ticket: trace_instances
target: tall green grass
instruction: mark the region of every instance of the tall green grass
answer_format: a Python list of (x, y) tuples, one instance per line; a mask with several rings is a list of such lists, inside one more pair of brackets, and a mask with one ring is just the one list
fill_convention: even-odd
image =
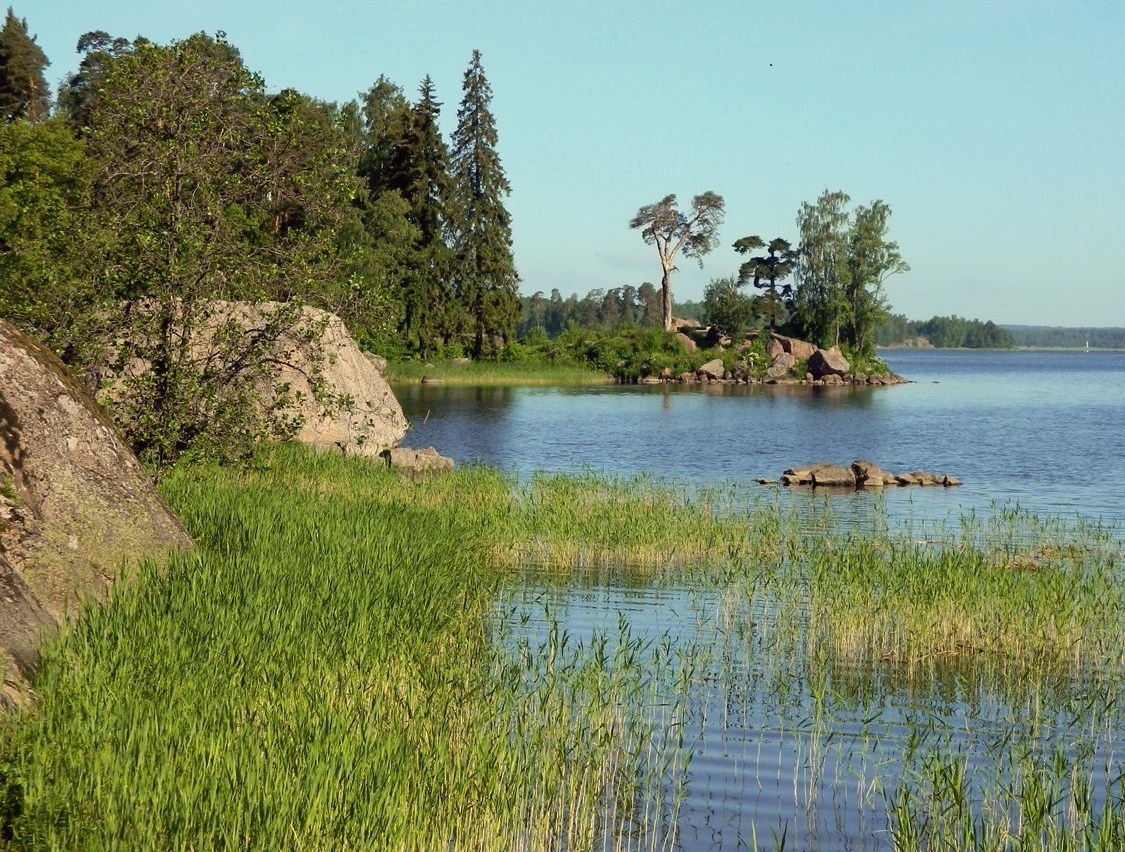
[(449, 360), (391, 362), (385, 372), (386, 378), (393, 382), (418, 382), (424, 377), (436, 378), (446, 384), (461, 385), (589, 385), (610, 382), (610, 377), (594, 368), (576, 364), (553, 365), (545, 362), (502, 362), (482, 361), (462, 362)]
[(650, 738), (637, 710), (617, 693), (641, 677), (636, 671), (590, 672), (584, 659), (560, 655), (550, 679), (518, 680), (485, 637), (498, 577), (488, 562), (494, 528), (481, 522), (504, 497), (495, 473), (471, 470), (418, 487), (374, 465), (280, 450), (249, 474), (210, 469), (177, 473), (163, 482), (163, 490), (199, 543), (198, 553), (146, 568), (117, 588), (105, 607), (90, 610), (46, 654), (36, 710), (5, 722), (3, 776), (7, 804), (3, 830), (15, 845), (36, 848), (228, 848), (497, 849), (589, 848), (608, 831), (623, 833), (637, 793), (638, 762)]

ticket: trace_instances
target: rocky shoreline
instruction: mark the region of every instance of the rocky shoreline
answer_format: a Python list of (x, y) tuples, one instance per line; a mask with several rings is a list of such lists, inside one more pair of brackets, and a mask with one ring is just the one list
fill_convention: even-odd
[(868, 385), (875, 386), (903, 384), (909, 381), (890, 372), (875, 374), (854, 371), (838, 346), (822, 349), (806, 341), (770, 332), (765, 347), (767, 363), (761, 363), (750, 347), (759, 339), (760, 332), (747, 333), (736, 345), (729, 337), (719, 334), (714, 329), (694, 327), (689, 321), (677, 320), (677, 335), (687, 352), (696, 351), (701, 345), (722, 350), (732, 348), (741, 356), (728, 366), (722, 358), (711, 359), (694, 371), (677, 373), (667, 368), (658, 373), (639, 377), (636, 381), (641, 384), (709, 384), (713, 383), (775, 385)]

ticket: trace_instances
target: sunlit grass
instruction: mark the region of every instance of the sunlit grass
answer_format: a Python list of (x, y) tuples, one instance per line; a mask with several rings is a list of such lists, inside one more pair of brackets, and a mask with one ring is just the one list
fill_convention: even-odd
[(429, 377), (450, 385), (588, 385), (606, 383), (612, 381), (611, 377), (591, 368), (578, 365), (555, 365), (539, 362), (510, 362), (435, 360), (424, 360), (390, 362), (385, 371), (386, 378), (393, 382), (419, 382), (424, 377)]

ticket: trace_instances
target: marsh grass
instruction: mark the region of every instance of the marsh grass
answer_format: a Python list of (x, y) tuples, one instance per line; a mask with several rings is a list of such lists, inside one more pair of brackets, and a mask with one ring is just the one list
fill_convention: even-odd
[[(1102, 736), (1120, 691), (1125, 633), (1120, 544), (1100, 527), (1049, 524), (1017, 513), (968, 521), (957, 536), (918, 542), (888, 526), (872, 536), (849, 532), (828, 512), (755, 502), (739, 487), (695, 488), (648, 478), (535, 476), (521, 483), (488, 468), (467, 466), (450, 475), (410, 481), (368, 462), (278, 446), (241, 471), (201, 468), (173, 472), (161, 488), (200, 546), (197, 553), (145, 568), (116, 588), (106, 606), (86, 612), (45, 654), (37, 709), (6, 722), (0, 759), (0, 830), (16, 847), (71, 848), (647, 849), (672, 847), (691, 774), (684, 722), (699, 694), (768, 688), (779, 705), (797, 702), (777, 723), (814, 774), (794, 797), (811, 804), (833, 748), (832, 710), (872, 702), (886, 683), (933, 684), (938, 668), (959, 667), (952, 683), (1000, 685), (1013, 705), (1059, 707)], [(719, 641), (684, 645), (639, 639), (626, 623), (576, 642), (555, 612), (534, 642), (499, 615), (511, 580), (527, 570), (565, 583), (620, 571), (709, 588), (721, 603), (704, 617)], [(941, 733), (912, 722), (919, 739), (905, 751), (901, 785), (883, 791), (864, 762), (858, 783), (865, 809), (885, 791), (888, 823), (900, 848), (952, 848), (970, 836), (988, 841), (1014, 829), (998, 815), (1037, 808), (1043, 749), (1023, 749), (1028, 770), (995, 776), (1013, 798), (985, 808), (981, 787), (958, 787), (934, 768), (953, 765), (948, 746), (926, 751)], [(1050, 788), (1038, 835), (1120, 838), (1121, 798), (1092, 796), (1091, 759), (1068, 752), (1052, 778), (1068, 777), (1065, 796)], [(1030, 728), (1014, 721), (996, 761), (1022, 767), (1008, 747)], [(1075, 694), (1075, 680), (1104, 687)]]
[(507, 362), (473, 361), (467, 363), (450, 360), (431, 360), (427, 361), (402, 361), (389, 363), (385, 373), (387, 380), (393, 382), (418, 382), (425, 376), (440, 379), (444, 384), (459, 385), (584, 385), (604, 384), (612, 381), (611, 377), (592, 368), (574, 364), (554, 365), (543, 362)]

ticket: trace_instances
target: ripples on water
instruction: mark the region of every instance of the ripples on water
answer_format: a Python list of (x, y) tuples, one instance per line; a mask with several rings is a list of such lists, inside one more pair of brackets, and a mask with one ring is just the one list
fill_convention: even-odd
[[(669, 703), (682, 702), (680, 719), (692, 757), (678, 823), (677, 849), (772, 848), (783, 836), (789, 849), (881, 849), (890, 847), (888, 808), (901, 781), (923, 791), (962, 767), (975, 809), (997, 807), (998, 789), (1030, 784), (1029, 765), (1047, 777), (1052, 754), (1090, 780), (1095, 813), (1123, 771), (1125, 730), (1119, 698), (1122, 671), (1106, 671), (1098, 678), (1013, 679), (1001, 669), (981, 669), (973, 658), (935, 659), (911, 665), (810, 653), (798, 635), (777, 635), (775, 602), (759, 595), (744, 599), (712, 580), (628, 578), (626, 573), (557, 582), (532, 570), (506, 590), (496, 612), (507, 642), (541, 651), (551, 631), (563, 631), (579, 648), (601, 641), (674, 647), (679, 668), (658, 662), (649, 672)], [(816, 389), (730, 387), (467, 388), (419, 386), (396, 389), (416, 432), (407, 439), (415, 445), (432, 444), (461, 462), (484, 461), (524, 478), (537, 471), (652, 474), (690, 485), (745, 484), (759, 476), (775, 477), (789, 465), (823, 459), (844, 464), (862, 456), (892, 470), (948, 472), (964, 480), (962, 488), (891, 489), (843, 495), (781, 489), (754, 492), (744, 499), (779, 500), (787, 513), (812, 519), (830, 511), (838, 524), (856, 533), (898, 530), (917, 542), (970, 535), (975, 543), (1010, 544), (989, 520), (1012, 510), (1120, 525), (1125, 512), (1125, 357), (1123, 353), (890, 352), (887, 361), (914, 384), (892, 388)], [(1074, 779), (1054, 779), (1065, 790)]]
[[(1113, 783), (1125, 769), (1125, 722), (1103, 682), (1048, 678), (1034, 682), (1013, 682), (999, 673), (974, 671), (972, 660), (936, 659), (917, 667), (878, 661), (841, 661), (809, 653), (800, 635), (778, 635), (777, 602), (758, 596), (743, 600), (714, 583), (601, 577), (599, 584), (559, 583), (532, 570), (506, 592), (499, 606), (510, 648), (523, 641), (532, 653), (544, 654), (553, 632), (577, 651), (608, 641), (610, 658), (618, 644), (649, 650), (670, 644), (678, 650), (674, 662), (638, 662), (657, 683), (653, 712), (673, 706), (691, 756), (684, 787), (674, 783), (667, 798), (681, 794), (674, 848), (700, 851), (773, 847), (784, 837), (789, 849), (890, 849), (889, 806), (901, 781), (915, 784), (939, 763), (963, 760), (971, 798), (983, 804), (1004, 785), (1018, 786), (1031, 766), (1047, 766), (1057, 750), (1065, 765), (1055, 783), (1065, 790), (1078, 764), (1093, 784), (1093, 810), (1099, 812)], [(644, 842), (671, 843), (668, 835)]]

